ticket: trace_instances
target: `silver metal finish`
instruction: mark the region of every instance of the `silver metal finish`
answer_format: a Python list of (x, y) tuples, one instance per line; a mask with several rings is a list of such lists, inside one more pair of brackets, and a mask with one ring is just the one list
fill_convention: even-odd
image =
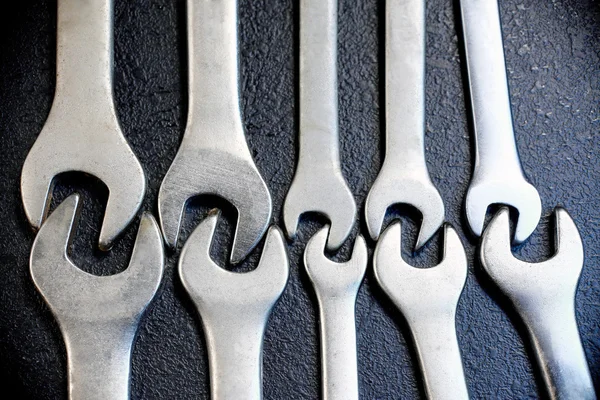
[(425, 124), (425, 0), (386, 0), (385, 40), (385, 92), (386, 144), (385, 157), (381, 170), (368, 195), (365, 206), (365, 216), (367, 228), (373, 240), (377, 240), (380, 234), (387, 208), (395, 204), (402, 203), (410, 205), (418, 209), (423, 217), (422, 224), (416, 245), (417, 249), (429, 240), (441, 226), (444, 220), (444, 206), (441, 196), (431, 181), (426, 164), (424, 144)]
[(356, 203), (341, 172), (339, 156), (338, 115), (337, 48), (337, 0), (300, 0), (300, 105), (299, 156), (295, 175), (284, 203), (283, 216), (286, 233), (291, 239), (295, 236), (299, 219), (302, 214), (312, 212), (323, 214), (332, 223), (326, 248), (331, 251), (337, 250), (347, 238), (355, 222), (356, 212)]
[(216, 195), (232, 203), (238, 213), (231, 262), (236, 263), (244, 259), (262, 238), (268, 226), (272, 209), (271, 197), (268, 189), (255, 165), (246, 141), (240, 112), (238, 78), (238, 21), (236, 0), (187, 0), (187, 11), (189, 109), (186, 130), (177, 154), (161, 185), (158, 201), (159, 217), (166, 243), (171, 247), (176, 246), (186, 204), (191, 197), (204, 194)]
[(123, 136), (118, 120), (113, 100), (113, 0), (58, 0), (57, 25), (56, 89), (53, 104), (43, 129), (24, 162), (21, 178), (21, 189), (23, 204), (28, 220), (38, 230), (47, 214), (52, 194), (54, 177), (62, 172), (79, 171), (98, 177), (108, 188), (109, 195), (99, 240), (99, 247), (104, 250), (109, 249), (116, 238), (130, 223), (139, 209), (145, 193), (146, 181), (142, 167)]
[(498, 6), (497, 0), (461, 0), (461, 7), (474, 127), (476, 150), (475, 167), (465, 201), (466, 216), (471, 230), (477, 236), (481, 235), (487, 210), (490, 205), (496, 203), (509, 205), (517, 209), (519, 214), (514, 241), (520, 243), (527, 239), (537, 226), (541, 215), (541, 201), (537, 190), (526, 180), (521, 165), (514, 136)]
[(465, 284), (467, 275), (467, 260), (461, 241), (454, 229), (447, 224), (444, 229), (445, 242), (443, 259), (439, 265), (431, 268), (416, 268), (406, 263), (401, 257), (401, 222), (395, 222), (384, 231), (376, 246), (373, 263), (375, 277), (379, 284), (406, 318), (412, 334), (424, 380), (427, 397), (431, 399), (469, 399), (456, 333), (455, 322), (457, 305)]
[(359, 398), (358, 388), (355, 310), (356, 297), (367, 267), (368, 257), (366, 244), (361, 235), (357, 236), (351, 259), (344, 263), (337, 263), (330, 260), (324, 255), (329, 227), (326, 226), (314, 235), (307, 244), (304, 254), (304, 264), (317, 296), (319, 310), (323, 400), (347, 400)]
[(274, 226), (269, 229), (260, 262), (255, 270), (245, 273), (230, 272), (218, 266), (210, 257), (210, 248), (219, 213), (213, 211), (194, 231), (183, 247), (179, 263), (179, 272), (182, 283), (195, 305), (201, 318), (208, 349), (211, 391), (211, 400), (262, 399), (262, 345), (265, 328), (272, 309), (283, 292), (288, 280), (289, 268), (285, 244), (282, 233)]
[(510, 299), (526, 326), (549, 394), (552, 399), (596, 399), (594, 389), (575, 319), (575, 295), (584, 260), (583, 246), (577, 227), (565, 209), (555, 208), (556, 223), (555, 246), (556, 252), (554, 256), (545, 262), (531, 263), (516, 259), (511, 253), (510, 240), (509, 215), (508, 209), (503, 208), (494, 217), (483, 234), (480, 254), (483, 267), (503, 293)]
[(125, 271), (111, 276), (95, 276), (83, 271), (75, 266), (68, 256), (68, 248), (77, 225), (79, 195), (72, 195), (63, 202), (48, 218), (39, 231), (33, 245), (30, 261), (30, 271), (35, 284), (57, 320), (66, 345), (68, 364), (68, 384), (69, 398), (73, 400), (129, 399), (129, 383), (131, 350), (140, 318), (157, 291), (162, 277), (164, 266), (163, 246), (158, 225), (150, 214), (143, 214), (129, 266)]

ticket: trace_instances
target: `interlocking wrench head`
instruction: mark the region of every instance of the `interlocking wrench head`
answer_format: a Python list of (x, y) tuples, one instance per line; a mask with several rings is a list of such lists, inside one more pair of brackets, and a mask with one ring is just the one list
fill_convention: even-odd
[(268, 227), (272, 210), (271, 196), (266, 185), (254, 163), (246, 142), (239, 107), (237, 25), (237, 1), (188, 0), (187, 5), (188, 62), (189, 83), (189, 112), (185, 134), (178, 152), (161, 185), (158, 200), (159, 217), (166, 243), (171, 247), (176, 246), (186, 204), (191, 197), (204, 194), (216, 195), (230, 202), (237, 210), (238, 216), (230, 262), (235, 264), (244, 259), (260, 240)]
[(79, 195), (71, 195), (50, 215), (37, 234), (32, 249), (30, 259), (30, 270), (34, 283), (57, 320), (66, 345), (68, 362), (69, 399), (129, 399), (129, 378), (131, 349), (140, 318), (157, 291), (162, 277), (164, 266), (163, 244), (158, 225), (150, 214), (143, 214), (129, 265), (125, 271), (111, 276), (98, 276), (87, 273), (75, 266), (68, 256), (69, 247), (77, 224)]
[(456, 333), (455, 322), (457, 305), (467, 279), (467, 261), (463, 246), (455, 230), (449, 225), (444, 226), (444, 242), (443, 259), (439, 265), (429, 268), (416, 268), (403, 261), (401, 254), (401, 222), (395, 222), (383, 232), (376, 246), (373, 262), (374, 274), (378, 283), (407, 320), (415, 344), (428, 399), (468, 399), (468, 395)]
[(465, 200), (465, 210), (470, 229), (477, 237), (481, 235), (488, 207), (492, 204), (505, 204), (516, 208), (519, 214), (514, 241), (520, 243), (527, 239), (535, 229), (541, 216), (541, 202), (538, 192), (525, 178), (517, 150), (513, 126), (503, 47), (499, 13), (497, 1), (461, 0), (461, 8), (474, 128), (476, 153), (475, 167)]
[(368, 258), (367, 247), (364, 239), (359, 234), (355, 242), (353, 252), (349, 262), (339, 263), (330, 260), (324, 255), (329, 227), (325, 226), (312, 237), (307, 243), (304, 254), (304, 264), (316, 294), (319, 308), (323, 400), (346, 399), (359, 399), (357, 368), (355, 312), (356, 298), (367, 267)]
[(215, 211), (199, 224), (186, 242), (182, 250), (178, 267), (180, 278), (184, 287), (194, 303), (201, 318), (208, 348), (211, 391), (211, 398), (217, 400), (258, 399), (262, 398), (262, 345), (264, 332), (271, 310), (283, 292), (288, 280), (289, 268), (285, 242), (279, 229), (274, 226), (269, 229), (263, 251), (258, 266), (254, 270), (244, 273), (235, 273), (221, 268), (211, 259), (210, 249), (219, 213)]
[(55, 176), (63, 172), (80, 171), (97, 177), (108, 187), (109, 195), (99, 239), (99, 247), (104, 250), (109, 249), (115, 239), (130, 223), (139, 209), (145, 193), (146, 181), (142, 167), (123, 136), (117, 117), (112, 95), (113, 77), (113, 1), (95, 2), (82, 2), (75, 0), (62, 0), (58, 2), (57, 23), (57, 71), (55, 96), (49, 116), (40, 134), (24, 162), (21, 178), (21, 189), (23, 204), (27, 218), (37, 230), (46, 217), (50, 203)]
[(444, 206), (442, 198), (430, 179), (425, 157), (425, 1), (388, 0), (386, 4), (385, 37), (385, 147), (385, 158), (381, 169), (368, 195), (365, 205), (365, 219), (369, 234), (373, 240), (377, 240), (380, 234), (387, 209), (394, 204), (406, 204), (414, 207), (422, 214), (422, 222), (415, 248), (420, 249), (439, 229), (444, 221)]
[(502, 208), (494, 217), (487, 227), (482, 238), (480, 254), (483, 267), (492, 280), (509, 299), (524, 322), (531, 337), (538, 363), (541, 368), (546, 386), (551, 398), (556, 399), (595, 399), (594, 390), (578, 331), (575, 315), (575, 295), (584, 260), (583, 244), (575, 223), (564, 208), (556, 208), (555, 255), (546, 261), (538, 263), (525, 262), (515, 258), (511, 251), (509, 219), (508, 208)]
[(356, 218), (356, 206), (354, 198), (342, 174), (339, 157), (337, 51), (337, 0), (302, 0), (300, 4), (300, 97), (299, 156), (295, 174), (284, 203), (283, 218), (287, 235), (290, 239), (295, 237), (299, 220), (302, 214), (313, 212), (321, 214), (329, 220), (331, 227), (327, 244), (327, 250), (332, 251), (339, 249), (350, 234)]

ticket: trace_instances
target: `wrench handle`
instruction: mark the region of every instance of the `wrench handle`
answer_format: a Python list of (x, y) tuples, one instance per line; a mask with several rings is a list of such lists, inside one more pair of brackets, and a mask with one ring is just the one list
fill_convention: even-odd
[(584, 400), (597, 399), (579, 334), (575, 317), (573, 302), (569, 306), (553, 307), (544, 313), (536, 313), (536, 318), (530, 318), (527, 324), (532, 340), (538, 362), (549, 394), (551, 398), (564, 400), (572, 399)]
[(410, 165), (426, 172), (424, 148), (425, 76), (425, 0), (387, 0), (386, 4), (385, 37), (385, 86), (386, 150), (385, 158), (392, 161), (396, 165)]
[(309, 158), (315, 167), (330, 166), (339, 167), (338, 106), (337, 51), (337, 0), (300, 0), (300, 97), (300, 120), (299, 151), (301, 155), (300, 159)]
[(515, 141), (509, 95), (498, 4), (497, 0), (460, 0), (465, 46), (474, 126), (476, 150), (475, 171), (482, 173), (506, 172), (510, 168), (510, 172), (523, 174)]
[(358, 387), (356, 342), (355, 310), (356, 292), (353, 296), (339, 297), (333, 297), (323, 301), (319, 299), (320, 336), (322, 375), (322, 391), (324, 400), (350, 400), (359, 398)]
[(67, 351), (68, 367), (68, 387), (70, 400), (129, 400), (129, 385), (131, 353), (135, 331), (133, 327), (124, 326), (119, 329), (111, 326), (89, 326), (79, 321), (63, 331)]
[(409, 323), (416, 348), (419, 362), (423, 378), (428, 399), (442, 400), (446, 399), (450, 400), (469, 399), (457, 338), (453, 312), (448, 318), (428, 319), (426, 323)]
[(187, 126), (184, 140), (201, 141), (206, 146), (226, 145), (228, 150), (247, 150), (242, 123), (239, 101), (238, 48), (238, 33), (237, 0), (187, 0), (187, 26), (189, 106)]

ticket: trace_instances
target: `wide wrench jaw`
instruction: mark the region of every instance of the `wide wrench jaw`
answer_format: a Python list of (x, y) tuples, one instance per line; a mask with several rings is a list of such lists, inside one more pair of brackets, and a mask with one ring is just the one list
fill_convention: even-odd
[(236, 209), (238, 214), (230, 262), (236, 264), (243, 260), (256, 246), (268, 228), (272, 212), (272, 203), (269, 190), (252, 160), (214, 149), (208, 150), (198, 150), (190, 154), (180, 149), (161, 185), (158, 198), (158, 206), (159, 218), (165, 241), (169, 247), (176, 248), (187, 202), (193, 197), (201, 195), (215, 195), (231, 203)]
[(401, 255), (401, 222), (396, 221), (383, 232), (375, 248), (373, 260), (374, 275), (378, 283), (392, 300), (402, 311), (410, 322), (413, 318), (429, 312), (433, 315), (437, 315), (442, 312), (448, 315), (454, 315), (461, 294), (465, 285), (467, 276), (467, 261), (465, 252), (460, 239), (455, 230), (447, 223), (444, 228), (444, 247), (442, 260), (438, 265), (430, 268), (416, 268), (404, 261)]
[(109, 191), (109, 195), (99, 238), (99, 249), (109, 250), (114, 242), (134, 219), (141, 206), (146, 189), (146, 178), (142, 167), (124, 139), (117, 146), (113, 143), (97, 149), (91, 155), (89, 150), (61, 146), (50, 141), (53, 137), (43, 131), (27, 156), (23, 166), (20, 184), (23, 204), (26, 216), (30, 223), (36, 230), (40, 228), (47, 216), (52, 197), (55, 176), (67, 172), (83, 172), (96, 177), (106, 185)]
[(536, 228), (541, 216), (542, 206), (539, 194), (535, 187), (523, 179), (516, 179), (512, 181), (504, 180), (487, 180), (483, 182), (475, 176), (468, 189), (465, 201), (465, 211), (469, 227), (474, 236), (481, 237), (488, 208), (491, 204), (503, 204), (514, 207), (519, 213), (514, 239), (514, 244), (520, 244), (530, 236)]
[(75, 194), (65, 199), (48, 218), (39, 231), (33, 243), (30, 259), (30, 273), (37, 288), (48, 304), (61, 326), (79, 320), (89, 323), (104, 323), (110, 320), (135, 322), (152, 299), (157, 291), (161, 281), (164, 268), (164, 252), (159, 227), (153, 217), (148, 212), (142, 216), (129, 266), (125, 271), (111, 276), (97, 276), (81, 270), (70, 260), (68, 253), (80, 212), (80, 196)]
[(443, 201), (438, 191), (428, 177), (417, 179), (406, 177), (396, 177), (392, 174), (388, 173), (384, 166), (369, 192), (365, 204), (365, 220), (370, 237), (377, 242), (382, 229), (385, 216), (388, 208), (396, 204), (405, 204), (415, 207), (422, 215), (422, 222), (415, 248), (417, 250), (430, 240), (443, 224), (445, 217), (445, 210)]
[(303, 214), (312, 213), (320, 214), (330, 221), (330, 226), (327, 247), (327, 251), (337, 251), (343, 244), (350, 234), (355, 222), (357, 211), (355, 200), (342, 175), (324, 173), (317, 175), (305, 172), (299, 169), (296, 173), (285, 200), (283, 210), (283, 219), (287, 237), (291, 239), (295, 238), (300, 219)]

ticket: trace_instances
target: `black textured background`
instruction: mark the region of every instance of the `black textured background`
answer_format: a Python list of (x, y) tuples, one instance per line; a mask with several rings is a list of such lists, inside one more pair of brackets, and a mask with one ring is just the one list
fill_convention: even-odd
[[(542, 223), (529, 241), (515, 252), (521, 258), (540, 261), (552, 253), (549, 215), (554, 206), (563, 205), (575, 219), (584, 240), (586, 259), (577, 297), (577, 318), (595, 386), (600, 387), (600, 264), (599, 240), (600, 140), (600, 2), (596, 0), (500, 0), (503, 30), (516, 134), (524, 170), (541, 195), (544, 209)], [(51, 0), (4, 2), (0, 5), (0, 374), (4, 398), (33, 399), (66, 399), (66, 354), (57, 325), (31, 282), (28, 272), (28, 254), (34, 235), (28, 225), (20, 203), (19, 186), (20, 168), (48, 113), (54, 92), (56, 2)], [(545, 396), (528, 347), (523, 343), (523, 328), (473, 260), (477, 241), (466, 232), (462, 203), (472, 167), (469, 133), (469, 109), (465, 102), (465, 73), (457, 1), (429, 0), (427, 7), (427, 157), (431, 175), (445, 202), (448, 220), (459, 229), (471, 261), (469, 278), (458, 309), (457, 326), (469, 391), (473, 398), (536, 398)], [(123, 131), (145, 168), (149, 183), (144, 209), (155, 211), (158, 188), (184, 134), (186, 110), (185, 2), (180, 0), (116, 0), (115, 45), (115, 97)], [(273, 222), (280, 223), (283, 198), (294, 174), (297, 127), (297, 3), (290, 0), (240, 0), (240, 32), (242, 108), (249, 146), (274, 198)], [(341, 154), (344, 173), (360, 207), (380, 166), (381, 83), (383, 0), (339, 0), (339, 87)], [(207, 359), (200, 324), (174, 272), (178, 251), (170, 255), (162, 289), (141, 325), (132, 358), (132, 399), (191, 399), (208, 397)], [(322, 221), (317, 218), (303, 224), (297, 240), (290, 244), (291, 280), (269, 323), (264, 350), (264, 393), (266, 399), (313, 399), (319, 396), (319, 364), (314, 297), (300, 261), (304, 244)], [(374, 283), (369, 271), (357, 302), (359, 378), (362, 399), (416, 398), (424, 395), (404, 321)], [(54, 204), (74, 189), (84, 193), (85, 207), (73, 252), (75, 260), (86, 270), (107, 274), (126, 267), (137, 223), (132, 226), (109, 254), (93, 250), (108, 190), (98, 183), (76, 174), (62, 177)], [(215, 252), (222, 260), (229, 245), (234, 214), (228, 207)], [(440, 248), (436, 237), (413, 262), (420, 265), (432, 265)], [(186, 225), (186, 237), (211, 202), (198, 201)], [(417, 228), (413, 221), (405, 232), (414, 243)], [(411, 257), (406, 243), (404, 257)], [(339, 256), (347, 256), (348, 244)]]

